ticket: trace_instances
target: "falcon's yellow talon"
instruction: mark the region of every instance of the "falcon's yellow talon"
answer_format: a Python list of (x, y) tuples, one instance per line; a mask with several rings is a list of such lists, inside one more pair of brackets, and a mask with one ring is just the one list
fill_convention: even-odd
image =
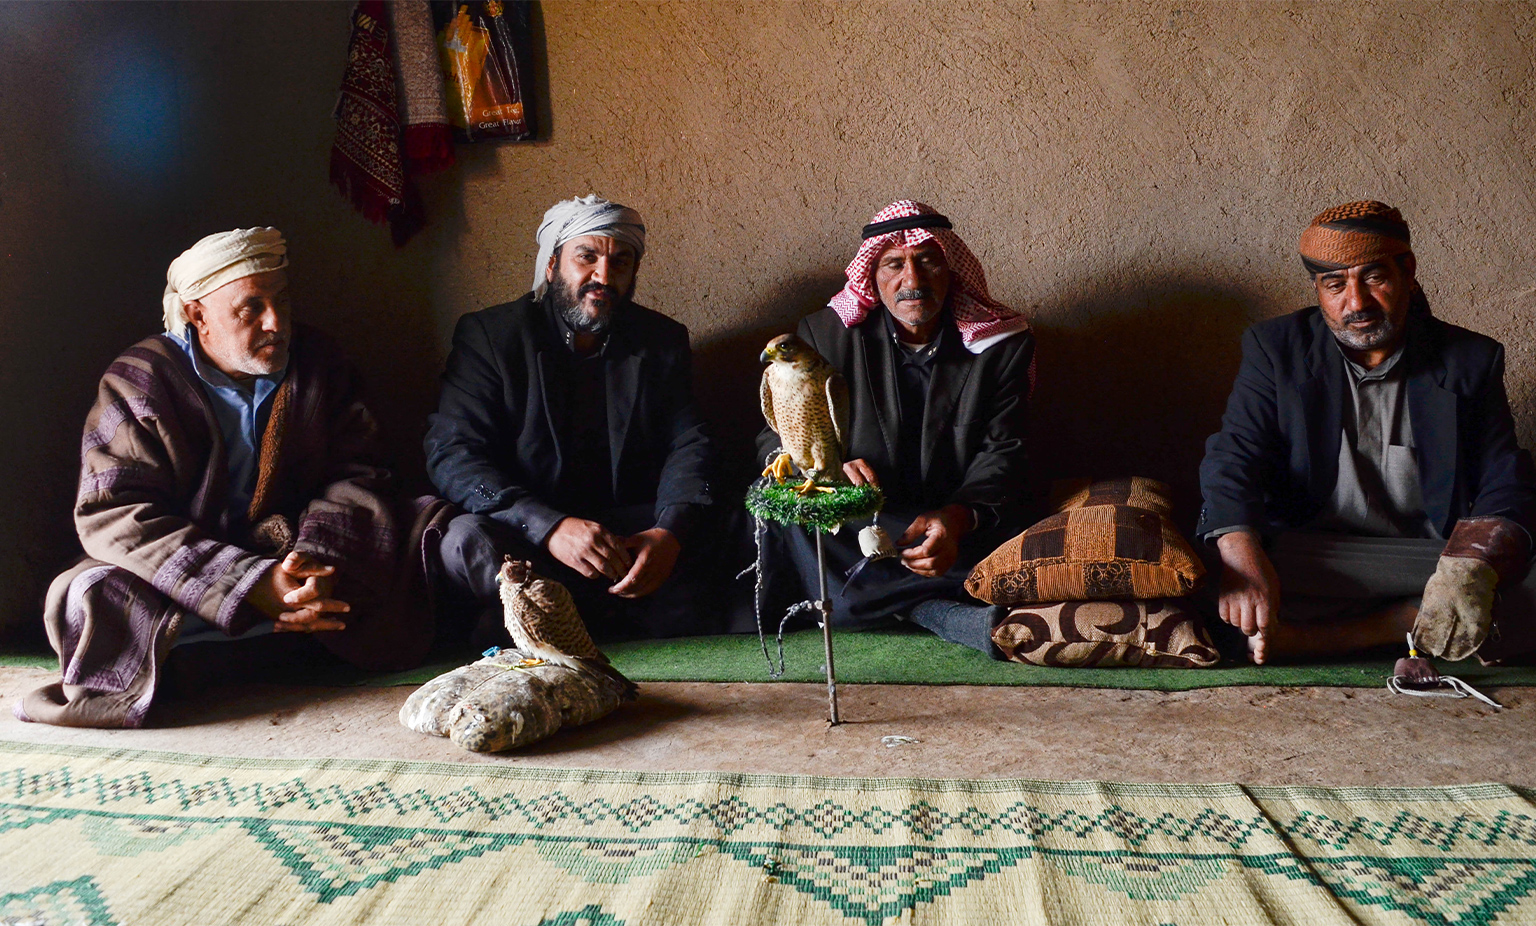
[(793, 472), (793, 460), (789, 453), (781, 453), (761, 474), (766, 477), (771, 476), (777, 484), (782, 485)]
[(802, 496), (806, 496), (815, 493), (831, 493), (835, 491), (832, 487), (829, 487), (816, 485), (812, 477), (807, 476), (806, 481), (801, 485), (795, 489), (796, 493)]
[(523, 659), (513, 667), (516, 668), (531, 668), (546, 665), (546, 660), (529, 657)]

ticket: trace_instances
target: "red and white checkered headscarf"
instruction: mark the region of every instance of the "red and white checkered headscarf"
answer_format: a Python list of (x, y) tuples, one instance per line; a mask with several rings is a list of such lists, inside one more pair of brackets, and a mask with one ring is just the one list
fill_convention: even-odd
[[(982, 267), (960, 237), (947, 227), (901, 229), (865, 239), (846, 271), (847, 285), (828, 302), (845, 325), (850, 327), (863, 321), (872, 309), (881, 305), (874, 281), (875, 264), (880, 255), (890, 246), (915, 247), (929, 240), (937, 241), (945, 255), (952, 277), (950, 304), (955, 321), (967, 350), (978, 355), (989, 346), (1013, 335), (1029, 330), (1029, 324), (1022, 314), (993, 300), (989, 292)], [(871, 225), (901, 218), (920, 216), (943, 217), (930, 206), (911, 200), (901, 200), (886, 206), (872, 218)]]

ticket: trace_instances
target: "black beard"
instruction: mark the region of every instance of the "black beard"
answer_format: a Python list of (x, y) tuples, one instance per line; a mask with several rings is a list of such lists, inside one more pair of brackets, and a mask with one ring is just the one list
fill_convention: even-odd
[[(557, 278), (550, 286), (550, 294), (554, 308), (572, 330), (580, 334), (602, 335), (609, 329), (614, 315), (628, 305), (633, 292), (623, 293), (602, 283), (587, 283), (574, 292), (566, 281)], [(588, 316), (582, 308), (581, 301), (586, 295), (595, 292), (607, 292), (610, 300), (610, 309), (595, 316)]]

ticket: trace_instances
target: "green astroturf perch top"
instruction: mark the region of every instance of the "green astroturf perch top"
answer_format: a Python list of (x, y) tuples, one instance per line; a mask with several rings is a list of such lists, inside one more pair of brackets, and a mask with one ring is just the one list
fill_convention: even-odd
[(884, 501), (880, 488), (870, 485), (858, 486), (817, 482), (833, 489), (830, 493), (797, 494), (798, 485), (756, 484), (749, 488), (745, 501), (748, 511), (757, 518), (784, 524), (814, 527), (824, 532), (833, 532), (845, 521), (872, 517), (880, 511)]

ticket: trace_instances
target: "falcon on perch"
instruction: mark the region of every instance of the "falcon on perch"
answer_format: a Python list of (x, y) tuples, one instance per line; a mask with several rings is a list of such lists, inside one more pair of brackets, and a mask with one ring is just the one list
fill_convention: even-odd
[(609, 664), (590, 636), (568, 590), (559, 582), (538, 576), (533, 571), (530, 563), (507, 556), (498, 574), (498, 586), (504, 609), (504, 621), (517, 649), (533, 658), (531, 665), (546, 662), (605, 678), (615, 685), (622, 700), (631, 701), (636, 699), (637, 686)]
[(817, 478), (842, 483), (843, 441), (848, 429), (849, 397), (845, 380), (814, 348), (795, 334), (785, 334), (771, 340), (759, 358), (766, 363), (760, 390), (761, 409), (768, 426), (780, 436), (782, 452), (763, 473), (781, 484), (791, 472), (791, 462), (806, 478), (798, 490), (803, 495), (816, 491), (829, 492), (833, 489), (815, 485)]

